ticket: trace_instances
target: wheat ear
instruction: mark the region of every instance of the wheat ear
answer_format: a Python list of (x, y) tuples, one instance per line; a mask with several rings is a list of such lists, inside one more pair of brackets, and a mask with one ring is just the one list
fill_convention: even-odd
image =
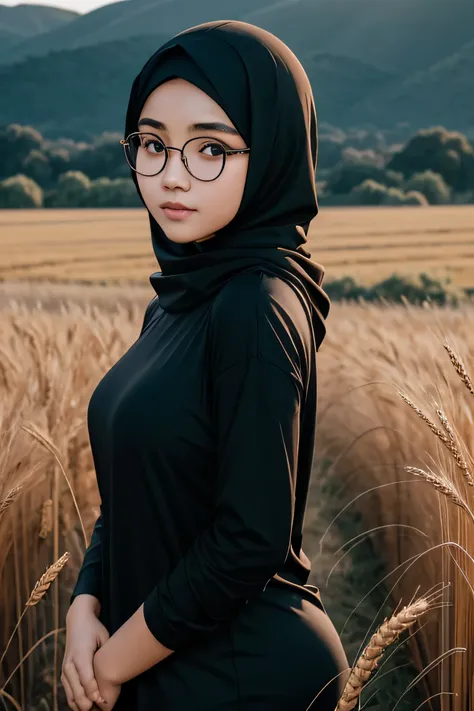
[(0, 515), (2, 515), (13, 503), (19, 494), (22, 487), (20, 486), (14, 486), (8, 493), (4, 500), (0, 500)]
[(6, 654), (10, 644), (27, 609), (37, 604), (43, 597), (66, 563), (70, 556), (69, 552), (66, 552), (41, 575), (40, 579), (36, 582), (22, 613), (12, 633), (0, 660), (0, 666)]
[(398, 393), (402, 398), (430, 428), (451, 453), (467, 482), (470, 486), (474, 486), (473, 479), (467, 464), (464, 459), (460, 451), (456, 441), (452, 432), (452, 427), (449, 431), (449, 436), (445, 434), (426, 416), (424, 412), (413, 403), (405, 394), (398, 390)]
[(351, 711), (356, 705), (364, 684), (376, 667), (386, 648), (398, 639), (401, 633), (410, 627), (424, 614), (430, 609), (431, 605), (427, 598), (420, 598), (413, 603), (405, 607), (399, 612), (384, 621), (373, 635), (352, 669), (335, 711)]
[(407, 465), (403, 467), (408, 472), (421, 477), (431, 484), (448, 498), (453, 503), (463, 509), (470, 517), (474, 523), (474, 517), (473, 513), (464, 499), (462, 495), (457, 489), (454, 483), (448, 479), (432, 472), (428, 472), (420, 468)]
[(40, 526), (39, 537), (43, 539), (47, 538), (48, 534), (53, 530), (53, 515), (52, 511), (53, 507), (53, 500), (50, 498), (43, 501), (41, 512), (41, 522)]
[(454, 352), (448, 344), (443, 344), (453, 364), (456, 371), (460, 377), (462, 381), (469, 391), (470, 393), (474, 395), (474, 388), (471, 380), (467, 372), (465, 367), (460, 359)]

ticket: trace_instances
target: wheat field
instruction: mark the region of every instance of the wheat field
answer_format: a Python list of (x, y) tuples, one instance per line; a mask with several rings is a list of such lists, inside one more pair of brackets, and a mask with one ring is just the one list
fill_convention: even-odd
[[(323, 601), (340, 634), (353, 668), (350, 688), (336, 711), (349, 711), (359, 696), (366, 711), (474, 711), (474, 494), (468, 478), (474, 474), (474, 309), (469, 304), (453, 307), (332, 303), (325, 343), (318, 354), (318, 413), (314, 463), (305, 524), (304, 550), (313, 563), (309, 582), (320, 586)], [(80, 213), (78, 226), (67, 211), (58, 211), (54, 220), (42, 211), (23, 211), (23, 217), (2, 213), (2, 269), (13, 269), (10, 280), (0, 285), (0, 653), (0, 702), (7, 711), (68, 711), (59, 678), (64, 645), (64, 619), (70, 594), (98, 511), (99, 499), (86, 425), (88, 399), (99, 380), (137, 339), (146, 305), (153, 294), (147, 278), (157, 267), (150, 246), (147, 221), (138, 211), (99, 211)], [(323, 210), (309, 240), (328, 256), (337, 240), (372, 240), (415, 234), (429, 243), (457, 228), (468, 244), (470, 209), (458, 208), (407, 208)], [(52, 271), (76, 265), (87, 273), (87, 262), (78, 261), (85, 243), (93, 255), (115, 250), (113, 219), (121, 230), (122, 242), (136, 240), (145, 261), (135, 275), (139, 286), (88, 286), (77, 284), (25, 283), (20, 263), (31, 263), (35, 277), (41, 254)], [(96, 267), (102, 279), (112, 260), (110, 256)], [(117, 273), (125, 274), (128, 263), (117, 259)], [(8, 217), (16, 226), (5, 244)], [(450, 266), (452, 253), (446, 245), (443, 264)], [(325, 256), (320, 260), (327, 268), (331, 261)], [(37, 233), (35, 219), (44, 222)], [(55, 247), (46, 255), (47, 243)], [(317, 711), (317, 699), (309, 711)]]
[[(327, 280), (350, 275), (366, 286), (393, 273), (411, 276), (427, 270), (433, 278), (450, 278), (456, 287), (472, 286), (474, 282), (474, 205), (445, 206), (365, 207), (322, 207), (312, 223), (308, 237), (308, 247), (313, 259), (325, 266)], [(148, 216), (144, 209), (0, 210), (0, 242), (1, 248), (0, 279), (74, 280), (143, 283), (149, 274), (158, 269), (150, 241)]]

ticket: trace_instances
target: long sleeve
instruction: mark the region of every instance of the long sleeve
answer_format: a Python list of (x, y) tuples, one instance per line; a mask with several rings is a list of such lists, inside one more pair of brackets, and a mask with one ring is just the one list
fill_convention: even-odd
[(301, 406), (305, 392), (298, 340), (267, 293), (258, 291), (254, 301), (256, 281), (251, 281), (252, 289), (244, 291), (249, 303), (239, 302), (240, 312), (227, 299), (219, 307), (218, 325), (211, 363), (218, 371), (212, 374), (212, 401), (215, 426), (218, 469), (216, 478), (215, 516), (212, 523), (194, 542), (170, 574), (160, 580), (144, 602), (144, 614), (147, 625), (156, 638), (168, 648), (176, 650), (217, 629), (219, 625), (233, 617), (249, 599), (261, 592), (284, 563), (289, 552), (294, 511)]
[(103, 526), (102, 514), (100, 514), (96, 521), (92, 534), (90, 543), (85, 553), (82, 565), (79, 572), (75, 587), (70, 599), (70, 605), (76, 596), (86, 593), (92, 595), (101, 601), (102, 571), (102, 547), (101, 538)]

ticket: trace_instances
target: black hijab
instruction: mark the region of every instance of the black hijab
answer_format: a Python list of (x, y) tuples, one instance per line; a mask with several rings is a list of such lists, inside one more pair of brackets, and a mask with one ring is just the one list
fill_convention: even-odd
[[(178, 34), (160, 47), (149, 59), (133, 82), (126, 117), (125, 137), (135, 131), (144, 103), (151, 92), (161, 84), (174, 77), (185, 79), (205, 92), (225, 111), (251, 150), (242, 202), (234, 219), (212, 237), (199, 243), (176, 244), (169, 239), (149, 211), (153, 248), (162, 271), (153, 273), (149, 279), (165, 311), (176, 312), (190, 309), (210, 297), (230, 278), (242, 270), (259, 269), (288, 281), (301, 292), (310, 308), (317, 350), (326, 334), (325, 323), (331, 301), (321, 286), (325, 272), (324, 267), (311, 261), (309, 252), (303, 248), (310, 221), (318, 212), (315, 178), (317, 155), (317, 121), (311, 87), (305, 71), (292, 51), (274, 35), (256, 26), (241, 21), (218, 21), (201, 24)], [(130, 170), (143, 204), (135, 172)]]

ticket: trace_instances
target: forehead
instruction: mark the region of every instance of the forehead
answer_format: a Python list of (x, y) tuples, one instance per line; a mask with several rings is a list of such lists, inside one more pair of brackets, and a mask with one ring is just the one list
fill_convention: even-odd
[(202, 118), (202, 112), (211, 117), (229, 120), (223, 109), (207, 94), (197, 86), (181, 78), (173, 78), (156, 87), (147, 98), (141, 112), (140, 117), (160, 114), (160, 121), (166, 115), (176, 118)]

